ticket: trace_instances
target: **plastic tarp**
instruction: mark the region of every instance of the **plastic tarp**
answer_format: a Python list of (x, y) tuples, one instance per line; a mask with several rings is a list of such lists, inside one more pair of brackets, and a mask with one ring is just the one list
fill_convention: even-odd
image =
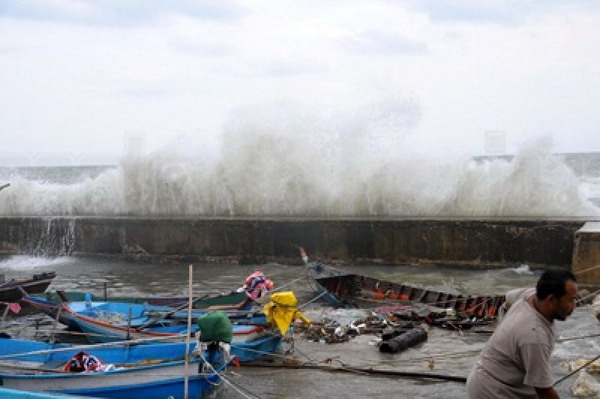
[(205, 342), (210, 341), (214, 341), (230, 343), (233, 337), (233, 329), (232, 324), (227, 315), (222, 311), (217, 311), (199, 317), (197, 322), (200, 332), (200, 340)]
[(297, 319), (302, 321), (306, 324), (311, 324), (310, 320), (305, 317), (297, 308), (297, 299), (292, 291), (285, 291), (272, 294), (270, 303), (266, 304), (263, 309), (269, 324), (276, 327), (280, 330), (282, 335), (286, 334), (292, 322)]

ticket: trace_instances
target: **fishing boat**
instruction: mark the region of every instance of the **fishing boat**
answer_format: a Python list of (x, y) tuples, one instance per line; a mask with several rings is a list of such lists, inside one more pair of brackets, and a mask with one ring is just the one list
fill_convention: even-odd
[(443, 309), (452, 309), (456, 312), (479, 317), (496, 318), (500, 307), (506, 300), (504, 295), (491, 296), (452, 294), (405, 284), (400, 284), (351, 273), (316, 262), (308, 262), (307, 255), (303, 255), (308, 273), (314, 282), (318, 292), (325, 300), (337, 307), (372, 307), (419, 303)]
[[(159, 324), (159, 320), (164, 324), (172, 324), (177, 320), (187, 319), (187, 310), (183, 310), (187, 303), (177, 307), (134, 303), (130, 302), (104, 301), (93, 301), (90, 294), (85, 301), (69, 301), (67, 296), (61, 291), (56, 291), (57, 302), (44, 299), (39, 296), (23, 295), (21, 302), (38, 310), (67, 326), (72, 330), (80, 330), (80, 325), (73, 314), (79, 314), (102, 320), (109, 320), (113, 322), (123, 322), (128, 319), (130, 327), (137, 327), (147, 324)], [(242, 306), (238, 306), (226, 311), (230, 318), (247, 318), (251, 313), (252, 303), (248, 302)], [(209, 308), (193, 310), (193, 316), (197, 317), (206, 313), (212, 309)], [(64, 309), (63, 304), (67, 306), (68, 310)]]
[[(184, 379), (188, 373), (189, 398), (200, 398), (221, 380), (220, 374), (227, 365), (222, 356), (214, 351), (205, 351), (202, 356), (193, 358), (186, 364), (184, 357), (187, 352), (183, 342), (174, 350), (167, 350), (168, 344), (105, 347), (101, 348), (85, 347), (97, 359), (101, 359), (102, 364), (112, 366), (100, 370), (73, 373), (65, 370), (64, 363), (81, 352), (81, 348), (75, 347), (69, 348), (57, 347), (52, 350), (46, 350), (46, 354), (36, 353), (30, 350), (19, 354), (15, 350), (24, 350), (40, 347), (43, 343), (8, 339), (0, 341), (0, 353), (11, 352), (0, 355), (3, 361), (10, 358), (27, 362), (28, 366), (14, 364), (10, 372), (0, 372), (0, 381), (5, 388), (38, 392), (65, 393), (70, 394), (117, 399), (139, 397), (154, 399), (171, 397), (184, 398)], [(46, 357), (34, 367), (35, 360), (41, 360), (39, 356)], [(194, 348), (191, 342), (188, 348)]]
[(12, 279), (8, 281), (4, 281), (0, 282), (0, 301), (5, 301), (7, 302), (19, 300), (22, 296), (22, 290), (18, 288), (21, 287), (26, 292), (30, 294), (44, 292), (52, 282), (56, 276), (56, 272), (35, 273), (31, 278), (18, 280), (16, 279)]
[[(185, 320), (187, 313), (169, 308), (143, 305), (112, 303), (96, 303), (89, 306), (85, 303), (75, 303), (76, 307), (72, 307), (70, 303), (62, 303), (59, 308), (59, 320), (63, 320), (68, 325), (75, 325), (76, 329), (84, 332), (89, 342), (109, 342), (133, 339), (159, 337), (171, 337), (175, 340), (180, 340), (187, 330), (187, 324)], [(255, 314), (251, 311), (236, 311), (227, 315), (234, 321), (233, 332), (233, 342), (240, 342), (252, 341), (269, 334), (266, 328), (266, 319), (263, 313)], [(197, 311), (192, 313), (193, 318), (205, 315), (207, 311)], [(192, 324), (192, 332), (197, 331), (197, 324)], [(175, 315), (180, 312), (180, 317), (168, 317)]]
[(52, 394), (40, 392), (33, 392), (17, 390), (2, 388), (0, 388), (0, 398), (5, 399), (86, 399), (86, 397), (64, 394)]
[[(145, 304), (161, 306), (178, 306), (187, 305), (189, 301), (188, 297), (182, 296), (176, 296), (170, 297), (166, 296), (148, 297), (113, 296), (90, 293), (78, 291), (61, 291), (62, 295), (70, 302), (80, 301), (83, 302), (88, 298), (94, 302), (116, 302), (140, 304)], [(199, 309), (205, 309), (214, 306), (231, 306), (242, 305), (247, 298), (245, 292), (232, 291), (227, 293), (212, 294), (208, 294), (193, 298), (192, 307)], [(31, 297), (58, 304), (61, 300), (57, 291), (51, 291), (35, 294), (30, 294)]]
[[(80, 345), (49, 343), (23, 339), (0, 339), (0, 369), (8, 367), (13, 368), (23, 367), (23, 369), (52, 369), (62, 366), (81, 350), (91, 352), (105, 363), (125, 363), (129, 364), (183, 359), (186, 353), (186, 343), (182, 341), (176, 342), (161, 342), (145, 339), (114, 343), (116, 342), (88, 345)], [(240, 363), (248, 363), (269, 355), (279, 348), (281, 341), (281, 334), (270, 334), (256, 340), (247, 342), (232, 342), (231, 347), (231, 354), (237, 357)], [(189, 345), (189, 353), (194, 352), (197, 342), (192, 340)]]

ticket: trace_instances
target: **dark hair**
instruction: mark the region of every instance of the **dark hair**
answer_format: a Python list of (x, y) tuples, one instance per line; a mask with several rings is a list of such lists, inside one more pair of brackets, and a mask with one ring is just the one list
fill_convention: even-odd
[(536, 295), (541, 301), (550, 295), (554, 295), (557, 298), (562, 297), (565, 293), (566, 284), (568, 280), (576, 281), (575, 275), (571, 271), (563, 269), (549, 269), (544, 272), (539, 279), (536, 286)]

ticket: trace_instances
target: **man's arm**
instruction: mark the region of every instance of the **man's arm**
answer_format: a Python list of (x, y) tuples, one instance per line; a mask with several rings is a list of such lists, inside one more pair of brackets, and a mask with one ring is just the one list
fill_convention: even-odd
[(560, 399), (559, 395), (558, 394), (554, 389), (553, 387), (545, 388), (539, 388), (535, 388), (538, 398), (541, 399)]

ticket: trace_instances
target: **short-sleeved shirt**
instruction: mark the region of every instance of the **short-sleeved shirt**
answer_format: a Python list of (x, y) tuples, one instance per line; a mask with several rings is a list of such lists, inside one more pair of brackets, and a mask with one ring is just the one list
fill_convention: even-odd
[(549, 321), (530, 305), (526, 300), (536, 292), (534, 288), (512, 290), (506, 295), (507, 301), (511, 305), (507, 313), (484, 348), (479, 359), (471, 371), (467, 381), (467, 387), (469, 398), (476, 399), (490, 399), (499, 398), (510, 399), (537, 398), (536, 388), (548, 388), (554, 385), (550, 370), (549, 361), (555, 343), (556, 331), (553, 323)]

